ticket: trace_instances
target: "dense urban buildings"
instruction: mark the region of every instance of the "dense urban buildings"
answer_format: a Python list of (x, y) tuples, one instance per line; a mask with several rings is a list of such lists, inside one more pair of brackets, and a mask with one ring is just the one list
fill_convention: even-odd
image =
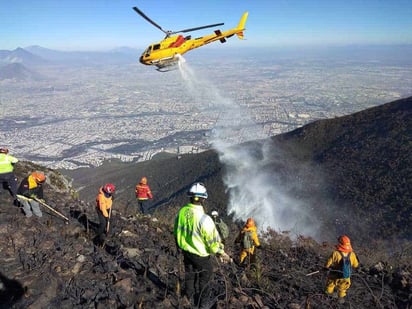
[[(270, 52), (257, 56), (244, 50), (242, 55), (234, 57), (227, 52), (220, 58), (218, 52), (198, 53), (173, 71), (161, 73), (137, 63), (133, 63), (119, 64), (101, 63), (58, 65), (45, 62), (30, 67), (30, 72), (35, 72), (29, 78), (0, 80), (0, 136), (1, 144), (10, 148), (15, 156), (51, 167), (71, 169), (84, 166), (99, 166), (105, 159), (116, 158), (127, 161), (149, 159), (155, 154), (162, 151), (177, 153), (199, 152), (212, 147), (216, 130), (230, 124), (233, 128), (232, 137), (251, 128), (258, 130), (258, 134), (247, 138), (271, 136), (291, 130), (314, 120), (341, 116), (410, 95), (412, 87), (412, 66), (384, 61), (362, 61), (358, 59), (325, 57), (309, 58), (278, 57)], [(236, 142), (244, 141), (241, 136), (237, 136)]]

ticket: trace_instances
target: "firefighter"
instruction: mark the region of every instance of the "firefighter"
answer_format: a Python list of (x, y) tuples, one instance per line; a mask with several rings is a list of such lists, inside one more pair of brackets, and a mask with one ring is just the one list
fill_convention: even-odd
[(9, 149), (4, 147), (0, 149), (0, 182), (4, 188), (8, 190), (12, 196), (14, 201), (13, 200), (14, 205), (18, 206), (18, 202), (16, 194), (17, 194), (17, 189), (18, 185), (17, 183), (17, 179), (14, 173), (14, 166), (18, 161), (18, 159), (9, 154)]
[(34, 214), (38, 217), (42, 217), (42, 213), (40, 209), (39, 203), (34, 199), (38, 199), (44, 202), (43, 186), (46, 180), (46, 176), (41, 172), (32, 172), (29, 176), (24, 178), (21, 182), (17, 192), (19, 201), (22, 204), (24, 213), (25, 213), (26, 217), (30, 217)]
[(176, 217), (174, 227), (174, 234), (178, 247), (182, 250), (183, 254), (185, 271), (185, 293), (188, 299), (194, 306), (207, 307), (209, 302), (208, 295), (209, 287), (210, 283), (213, 279), (213, 269), (211, 255), (217, 255), (223, 263), (233, 262), (229, 255), (225, 253), (222, 242), (213, 220), (204, 210), (204, 203), (208, 196), (205, 186), (201, 183), (194, 183), (190, 188), (188, 194), (190, 202), (181, 208)]
[(144, 214), (148, 209), (148, 200), (153, 198), (153, 196), (150, 188), (148, 184), (147, 183), (147, 177), (142, 177), (139, 183), (140, 184), (137, 184), (135, 188), (135, 192), (138, 203), (139, 208), (142, 214)]
[(249, 257), (247, 261), (249, 265), (250, 264), (256, 264), (256, 258), (255, 249), (261, 247), (260, 242), (257, 233), (257, 228), (255, 222), (253, 218), (248, 218), (244, 226), (239, 233), (234, 243), (240, 243), (241, 249), (239, 260), (239, 265), (244, 266), (245, 257)]
[(352, 268), (356, 268), (360, 265), (358, 259), (352, 248), (350, 239), (347, 235), (343, 235), (338, 238), (338, 243), (336, 246), (336, 250), (334, 250), (328, 259), (325, 265), (325, 269), (328, 270), (328, 275), (326, 289), (326, 294), (333, 294), (336, 287), (338, 291), (339, 302), (343, 303), (348, 290), (351, 284), (350, 276)]
[(99, 245), (103, 245), (107, 234), (107, 229), (110, 218), (113, 199), (113, 195), (115, 191), (115, 187), (112, 183), (108, 183), (99, 188), (99, 192), (96, 198), (96, 211), (98, 215), (99, 223), (97, 241)]

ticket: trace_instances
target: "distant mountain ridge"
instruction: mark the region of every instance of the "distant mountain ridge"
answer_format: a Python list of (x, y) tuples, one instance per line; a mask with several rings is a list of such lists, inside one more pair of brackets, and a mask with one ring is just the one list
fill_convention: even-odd
[(34, 54), (22, 48), (15, 48), (17, 49), (11, 51), (5, 50), (0, 50), (0, 66), (2, 63), (5, 64), (18, 63), (22, 64), (26, 66), (33, 66), (45, 64), (48, 62), (40, 56)]
[(48, 64), (51, 65), (55, 64), (72, 65), (87, 65), (110, 64), (129, 64), (138, 63), (139, 51), (125, 47), (118, 48), (108, 51), (101, 51), (97, 52), (91, 51), (60, 51), (46, 48), (39, 46), (30, 46), (25, 48), (18, 48), (12, 51), (6, 50), (0, 50), (0, 64), (21, 63), (27, 66), (35, 66)]
[(40, 75), (33, 71), (26, 68), (23, 64), (19, 63), (11, 63), (1, 66), (0, 67), (0, 80), (14, 80), (19, 81), (28, 80), (32, 80), (41, 78)]

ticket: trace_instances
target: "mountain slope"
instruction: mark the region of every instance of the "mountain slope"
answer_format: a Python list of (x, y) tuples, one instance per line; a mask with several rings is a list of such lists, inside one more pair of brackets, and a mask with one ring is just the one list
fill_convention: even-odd
[(41, 57), (34, 54), (22, 48), (18, 48), (16, 49), (11, 51), (5, 50), (0, 50), (0, 63), (10, 64), (11, 63), (19, 63), (23, 64), (27, 66), (33, 66), (47, 64), (47, 61)]
[[(182, 256), (175, 248), (170, 220), (177, 211), (161, 211), (168, 216), (161, 219), (151, 216), (132, 216), (128, 210), (120, 207), (116, 200), (113, 208), (109, 235), (105, 248), (99, 248), (94, 243), (97, 219), (94, 206), (76, 199), (74, 193), (63, 177), (54, 171), (26, 162), (19, 162), (15, 172), (20, 179), (32, 170), (42, 170), (47, 176), (45, 187), (45, 197), (48, 204), (69, 218), (69, 224), (43, 207), (43, 218), (25, 218), (20, 209), (13, 206), (7, 194), (0, 194), (0, 260), (2, 264), (0, 275), (0, 308), (190, 308), (180, 295), (184, 274), (182, 268)], [(212, 294), (206, 296), (215, 302), (215, 308), (337, 308), (336, 300), (323, 294), (326, 273), (319, 272), (334, 246), (327, 243), (318, 244), (309, 238), (301, 236), (293, 242), (287, 235), (269, 231), (260, 239), (264, 247), (256, 253), (259, 258), (257, 268), (240, 268), (235, 264), (223, 265), (213, 258), (215, 276), (212, 284)], [(366, 244), (353, 244), (363, 264), (362, 269), (352, 275), (352, 285), (344, 307), (359, 308), (409, 308), (412, 304), (409, 296), (412, 291), (410, 259), (412, 255), (410, 243), (406, 243), (388, 256), (387, 252), (381, 245), (373, 248)], [(225, 245), (225, 251), (237, 260), (239, 249), (234, 242), (237, 233), (233, 229)]]
[(352, 234), (368, 235), (369, 239), (395, 237), (412, 239), (409, 231), (412, 229), (412, 98), (407, 98), (339, 118), (319, 121), (274, 139), (277, 143), (293, 145), (299, 149), (299, 160), (310, 161), (323, 171), (323, 182), (325, 186), (322, 190), (324, 194), (342, 215), (344, 224), (351, 225), (348, 231)]
[(40, 75), (28, 69), (23, 65), (20, 63), (11, 63), (1, 66), (0, 64), (0, 80), (6, 80), (11, 79), (19, 81), (28, 80), (33, 80), (41, 78)]
[[(277, 177), (271, 179), (288, 194), (299, 198), (307, 209), (314, 209), (318, 219), (323, 239), (334, 239), (336, 233), (346, 232), (354, 236), (357, 241), (369, 241), (375, 238), (410, 238), (412, 203), (412, 169), (412, 143), (412, 98), (407, 98), (369, 109), (355, 114), (333, 119), (317, 121), (294, 131), (263, 141), (258, 141), (236, 146), (240, 149), (249, 149), (254, 152), (257, 160), (262, 156), (263, 143), (269, 157), (263, 166), (256, 166), (256, 174), (269, 171)], [(120, 190), (117, 194), (118, 202), (127, 205), (135, 205), (134, 196), (134, 187), (142, 175), (147, 176), (155, 195), (153, 206), (178, 205), (186, 202), (185, 191), (193, 181), (204, 181), (210, 193), (208, 205), (219, 210), (222, 214), (226, 213), (228, 197), (222, 178), (225, 172), (217, 154), (212, 150), (196, 155), (185, 155), (179, 160), (175, 158), (148, 161), (143, 163), (109, 163), (97, 168), (62, 172), (73, 178), (75, 186), (80, 189), (80, 196), (86, 200), (93, 201), (96, 188), (106, 182), (112, 182), (118, 185)]]
[[(108, 162), (101, 168), (80, 170), (72, 173), (76, 187), (80, 186), (86, 201), (79, 200), (67, 181), (60, 173), (28, 162), (19, 162), (15, 169), (17, 177), (21, 179), (33, 170), (41, 170), (46, 173), (45, 196), (47, 203), (70, 219), (68, 224), (43, 207), (43, 218), (25, 218), (20, 209), (14, 206), (7, 192), (0, 190), (0, 259), (2, 266), (0, 273), (0, 308), (188, 308), (180, 294), (183, 276), (181, 256), (175, 247), (172, 233), (174, 217), (180, 205), (187, 201), (186, 190), (193, 181), (205, 181), (210, 194), (207, 206), (227, 207), (227, 196), (222, 178), (225, 172), (216, 153), (209, 151), (196, 155), (187, 155), (180, 158), (159, 158), (139, 164), (127, 164), (116, 161)], [(210, 297), (218, 308), (410, 308), (412, 291), (411, 242), (392, 241), (389, 252), (383, 240), (372, 239), (375, 232), (383, 237), (378, 228), (385, 221), (370, 201), (372, 197), (388, 201), (387, 197), (397, 193), (397, 188), (403, 188), (403, 178), (410, 187), (410, 156), (401, 156), (395, 149), (403, 149), (407, 154), (411, 154), (410, 131), (411, 97), (359, 113), (332, 120), (319, 121), (289, 133), (264, 141), (251, 142), (234, 148), (250, 150), (257, 158), (262, 157), (262, 143), (271, 157), (260, 169), (275, 173), (285, 184), (295, 182), (289, 190), (319, 210), (319, 214), (336, 202), (336, 211), (351, 206), (342, 204), (363, 196), (362, 192), (368, 192), (362, 201), (371, 206), (364, 209), (365, 217), (352, 219), (375, 220), (372, 225), (366, 222), (365, 228), (371, 235), (352, 234), (353, 247), (363, 263), (361, 269), (353, 274), (351, 287), (345, 305), (337, 305), (336, 300), (323, 294), (326, 273), (321, 272), (323, 264), (334, 247), (335, 242), (322, 244), (302, 235), (291, 241), (287, 232), (280, 233), (270, 230), (261, 235), (262, 250), (258, 251), (259, 261), (257, 268), (240, 268), (235, 264), (223, 265), (213, 258), (216, 272)], [(109, 236), (105, 248), (95, 247), (94, 240), (97, 217), (94, 200), (99, 186), (108, 181), (116, 183), (118, 188), (113, 208)], [(155, 216), (135, 216), (132, 209), (134, 184), (143, 175), (148, 176), (155, 193)], [(368, 150), (386, 152), (405, 164), (393, 165), (397, 175), (385, 169), (375, 174), (383, 158)], [(377, 176), (376, 183), (366, 183), (366, 187), (345, 189), (358, 178), (357, 169), (364, 169), (361, 174)], [(237, 260), (239, 249), (234, 242), (237, 232), (236, 224), (230, 223), (231, 233), (224, 249)], [(376, 142), (362, 147), (351, 145), (366, 145), (363, 136), (372, 132)], [(409, 191), (398, 196), (406, 202), (404, 209), (410, 212)], [(398, 226), (391, 236), (399, 237), (408, 226), (407, 219), (404, 226)], [(387, 184), (385, 194), (379, 195), (383, 183)], [(324, 226), (330, 222), (325, 214)], [(362, 243), (362, 236), (369, 240)]]

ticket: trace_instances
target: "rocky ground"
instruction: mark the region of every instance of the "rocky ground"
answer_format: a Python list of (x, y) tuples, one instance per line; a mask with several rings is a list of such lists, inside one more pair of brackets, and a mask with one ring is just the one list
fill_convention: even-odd
[[(43, 208), (44, 217), (25, 218), (20, 208), (14, 206), (8, 192), (0, 188), (0, 309), (5, 308), (191, 308), (182, 296), (183, 281), (182, 258), (176, 248), (172, 233), (173, 219), (186, 197), (187, 187), (194, 181), (204, 181), (211, 193), (208, 200), (221, 214), (226, 213), (227, 197), (222, 181), (223, 169), (216, 154), (206, 152), (197, 155), (183, 156), (178, 160), (152, 160), (136, 166), (115, 164), (114, 171), (108, 167), (93, 173), (89, 170), (82, 171), (77, 181), (85, 188), (80, 195), (71, 188), (67, 180), (59, 173), (28, 162), (19, 162), (16, 166), (17, 177), (21, 179), (36, 169), (46, 173), (45, 197), (48, 204), (69, 219), (69, 223), (49, 210)], [(281, 161), (289, 161), (280, 166), (276, 159), (263, 168), (283, 169), (286, 176), (295, 177), (300, 174), (295, 169), (296, 161), (309, 162), (315, 166), (323, 166), (329, 172), (328, 187), (321, 187), (321, 195), (335, 202), (325, 204), (328, 209), (335, 204), (333, 216), (324, 220), (332, 225), (339, 211), (347, 214), (353, 246), (360, 259), (361, 268), (352, 275), (352, 285), (344, 304), (339, 304), (336, 298), (325, 295), (323, 291), (327, 273), (322, 271), (322, 266), (333, 249), (334, 243), (319, 243), (305, 236), (267, 231), (260, 237), (264, 248), (258, 251), (259, 261), (255, 267), (239, 268), (236, 264), (224, 265), (215, 260), (215, 276), (209, 298), (215, 308), (322, 308), (389, 308), (412, 309), (412, 297), (411, 188), (411, 104), (412, 97), (350, 116), (317, 122), (273, 140), (277, 147), (282, 143), (285, 154)], [(94, 241), (97, 219), (94, 200), (98, 187), (107, 181), (114, 182), (118, 187), (112, 213), (110, 234), (104, 248), (96, 246)], [(153, 202), (156, 208), (150, 216), (136, 215), (134, 192), (137, 170), (151, 178), (156, 197)], [(313, 201), (312, 205), (321, 217), (326, 211), (314, 196), (316, 181), (293, 194)], [(236, 261), (239, 251), (234, 242), (239, 227), (226, 217), (232, 231), (225, 249)]]
[[(97, 247), (94, 242), (97, 217), (93, 204), (78, 201), (54, 172), (47, 171), (46, 199), (52, 207), (69, 218), (68, 222), (44, 208), (42, 218), (26, 218), (18, 207), (13, 206), (7, 192), (3, 190), (0, 196), (0, 265), (0, 308), (186, 308), (190, 308), (181, 295), (183, 284), (182, 258), (175, 246), (172, 233), (172, 220), (178, 208), (171, 205), (169, 211), (146, 216), (137, 215), (134, 208), (113, 209), (110, 235), (104, 248)], [(326, 273), (320, 271), (334, 244), (319, 244), (300, 235), (293, 242), (288, 235), (268, 231), (262, 238), (263, 248), (258, 252), (259, 260), (257, 267), (239, 268), (236, 264), (224, 265), (215, 260), (215, 278), (212, 284), (213, 295), (208, 296), (214, 303), (214, 308), (412, 308), (412, 267), (410, 263), (412, 253), (411, 244), (399, 245), (398, 250), (390, 255), (379, 249), (378, 243), (365, 249), (359, 244), (353, 244), (362, 262), (362, 268), (352, 275), (353, 283), (345, 304), (338, 304), (336, 298), (326, 296), (323, 292)], [(226, 250), (236, 261), (239, 250), (234, 244), (237, 228), (235, 224), (231, 224), (231, 235), (227, 241)]]

